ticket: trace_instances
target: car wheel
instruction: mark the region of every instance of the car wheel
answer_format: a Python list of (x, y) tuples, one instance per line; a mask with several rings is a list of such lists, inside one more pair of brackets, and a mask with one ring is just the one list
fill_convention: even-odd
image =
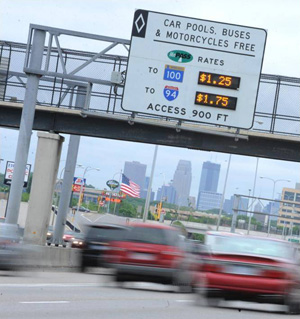
[(118, 272), (115, 274), (115, 282), (116, 282), (118, 287), (122, 287), (125, 280), (125, 279), (124, 275)]
[(191, 279), (191, 275), (189, 271), (185, 270), (181, 270), (176, 272), (173, 278), (173, 285), (177, 287), (178, 287), (179, 294), (180, 293), (190, 293), (192, 292)]
[(286, 297), (285, 304), (287, 307), (287, 313), (290, 314), (300, 314), (300, 288), (294, 288), (288, 293)]
[(212, 297), (206, 297), (206, 302), (209, 307), (217, 307), (219, 305), (220, 301), (220, 299)]
[(196, 298), (196, 304), (200, 306), (218, 307), (216, 306), (218, 306), (220, 302), (220, 298), (217, 298), (211, 295), (207, 289), (206, 286), (205, 280), (203, 278), (203, 281), (199, 287), (195, 288)]
[(80, 266), (80, 270), (83, 274), (84, 273), (86, 272), (86, 268), (87, 268), (84, 262), (82, 261)]

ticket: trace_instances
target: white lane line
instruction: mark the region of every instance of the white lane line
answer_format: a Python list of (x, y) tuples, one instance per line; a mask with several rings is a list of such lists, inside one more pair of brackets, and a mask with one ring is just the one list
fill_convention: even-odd
[(91, 223), (92, 223), (92, 220), (88, 219), (86, 216), (82, 215), (81, 216), (81, 217), (86, 219), (87, 220)]
[(56, 284), (38, 283), (36, 284), (0, 284), (0, 287), (13, 287), (26, 288), (45, 287), (85, 287), (96, 287), (100, 285), (100, 284), (93, 283), (79, 284)]
[(100, 216), (94, 220), (94, 223), (97, 222), (97, 221), (107, 215), (102, 215)]
[(63, 304), (70, 303), (70, 301), (31, 301), (27, 302), (26, 301), (22, 302), (18, 302), (21, 304)]
[(193, 300), (176, 300), (176, 302), (183, 302), (181, 303), (186, 302), (193, 302)]

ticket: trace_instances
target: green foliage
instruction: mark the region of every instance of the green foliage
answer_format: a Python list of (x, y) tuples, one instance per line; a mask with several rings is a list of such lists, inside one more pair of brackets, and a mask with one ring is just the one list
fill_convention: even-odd
[(33, 177), (33, 173), (31, 172), (28, 179), (28, 184), (27, 185), (26, 192), (30, 194), (31, 190), (32, 181)]
[(128, 201), (123, 201), (120, 206), (118, 213), (118, 215), (126, 217), (137, 217), (137, 210), (136, 206), (135, 206)]
[(196, 240), (200, 240), (198, 241), (204, 242), (204, 239), (205, 235), (203, 234), (193, 233), (191, 239)]
[(3, 187), (7, 185), (4, 185), (4, 174), (0, 173), (0, 187)]
[[(207, 210), (205, 212), (209, 214), (219, 214), (219, 209), (215, 209), (217, 208), (213, 209)], [(227, 215), (227, 214), (223, 209), (222, 214), (223, 215)]]
[(97, 211), (98, 209), (98, 204), (93, 202), (89, 202), (88, 205), (85, 206), (92, 211)]
[(23, 194), (22, 192), (22, 197), (21, 201), (24, 202), (28, 202), (29, 200), (30, 194), (26, 192), (24, 192)]

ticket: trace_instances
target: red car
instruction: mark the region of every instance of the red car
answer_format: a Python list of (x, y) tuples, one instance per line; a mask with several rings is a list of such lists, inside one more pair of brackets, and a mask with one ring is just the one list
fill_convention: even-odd
[(137, 223), (132, 226), (126, 234), (126, 238), (121, 241), (112, 241), (109, 253), (108, 252), (107, 260), (112, 268), (116, 269), (116, 281), (120, 283), (126, 281), (140, 281), (167, 284), (174, 284), (179, 287), (181, 292), (189, 291), (192, 278), (189, 268), (189, 256), (185, 248), (185, 242), (184, 238), (176, 228), (160, 224)]
[(198, 270), (196, 277), (196, 286), (200, 298), (204, 297), (209, 305), (217, 305), (220, 299), (230, 300), (255, 301), (265, 303), (274, 303), (286, 305), (289, 313), (300, 313), (300, 268), (298, 250), (294, 245), (287, 241), (268, 238), (247, 236), (229, 233), (215, 232), (208, 232), (205, 240), (206, 246), (210, 252), (204, 257), (201, 265)]

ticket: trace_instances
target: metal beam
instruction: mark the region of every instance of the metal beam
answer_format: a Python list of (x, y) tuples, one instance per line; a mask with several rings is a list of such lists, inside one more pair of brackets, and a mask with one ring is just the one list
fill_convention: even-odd
[[(70, 110), (64, 110), (37, 106), (33, 128), (34, 130), (58, 132), (62, 134), (70, 134), (121, 140), (171, 146), (200, 150), (220, 152), (275, 159), (298, 162), (300, 161), (300, 142), (299, 138), (270, 134), (264, 134), (256, 132), (248, 132), (248, 140), (239, 139), (237, 142), (233, 137), (211, 135), (207, 133), (181, 130), (179, 133), (174, 128), (164, 127), (159, 127), (138, 123), (131, 125), (127, 122), (114, 119), (112, 115), (111, 118), (88, 117), (84, 118), (80, 115), (80, 111)], [(0, 126), (9, 128), (19, 128), (21, 113), (23, 104), (3, 102), (0, 101)]]

